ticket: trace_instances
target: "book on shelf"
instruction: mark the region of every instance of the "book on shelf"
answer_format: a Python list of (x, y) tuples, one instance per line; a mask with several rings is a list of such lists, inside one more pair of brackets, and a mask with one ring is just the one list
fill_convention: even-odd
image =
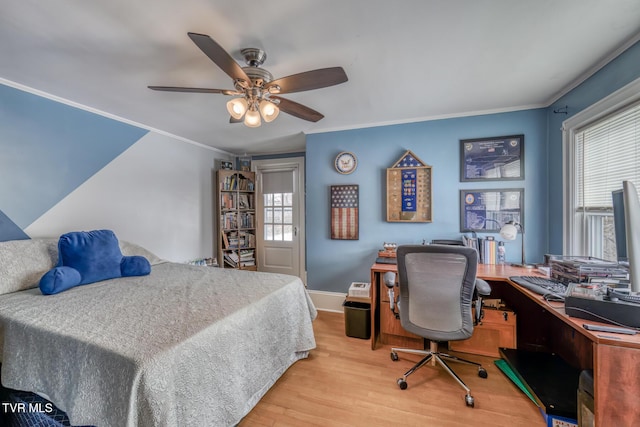
[(234, 258), (235, 253), (234, 252), (224, 253), (224, 260), (225, 264), (227, 264), (235, 268), (238, 264), (239, 259), (237, 258), (237, 254)]
[(222, 228), (226, 230), (234, 229), (238, 228), (237, 214), (234, 212), (229, 212), (222, 214), (221, 218), (222, 224)]
[(254, 191), (254, 182), (250, 179), (246, 178), (240, 174), (235, 173), (228, 176), (220, 183), (221, 190), (226, 191), (233, 191), (237, 190), (242, 191)]
[(221, 209), (234, 209), (236, 204), (235, 201), (235, 196), (237, 195), (230, 193), (223, 193), (220, 195), (220, 199)]
[(244, 177), (240, 175), (240, 177), (238, 181), (238, 190), (243, 191), (253, 191), (254, 189), (254, 184), (252, 180), (245, 178)]
[(226, 249), (251, 248), (255, 248), (256, 242), (255, 235), (252, 233), (242, 231), (238, 232), (233, 231), (231, 232), (223, 232), (223, 238)]
[(256, 264), (253, 249), (248, 251), (241, 251), (240, 255), (235, 252), (229, 252), (224, 254), (224, 262), (228, 265), (235, 268), (239, 266), (243, 267), (250, 266), (255, 266)]
[(238, 207), (240, 209), (253, 209), (253, 196), (250, 194), (239, 194)]
[(240, 250), (239, 258), (240, 260), (241, 265), (250, 265), (246, 263), (252, 263), (252, 265), (255, 265), (255, 254), (254, 250), (250, 249), (251, 250)]
[(242, 228), (254, 228), (254, 213), (242, 212), (239, 215), (239, 227)]
[(225, 191), (229, 191), (234, 190), (236, 179), (235, 175), (236, 174), (225, 177), (223, 180), (220, 184), (221, 190)]
[(244, 249), (239, 251), (240, 255), (239, 254), (240, 258), (242, 258), (253, 257), (254, 253), (254, 250), (252, 249)]

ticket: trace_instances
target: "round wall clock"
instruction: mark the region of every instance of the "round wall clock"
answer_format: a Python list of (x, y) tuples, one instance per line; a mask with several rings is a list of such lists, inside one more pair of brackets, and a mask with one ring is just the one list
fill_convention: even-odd
[(335, 160), (335, 167), (337, 171), (342, 174), (349, 174), (356, 170), (357, 165), (357, 161), (356, 157), (353, 153), (349, 152), (342, 152), (338, 154)]

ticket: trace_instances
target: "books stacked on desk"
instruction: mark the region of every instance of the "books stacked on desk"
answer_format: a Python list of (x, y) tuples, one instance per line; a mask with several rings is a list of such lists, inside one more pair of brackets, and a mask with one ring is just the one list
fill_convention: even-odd
[(463, 235), (462, 240), (465, 246), (475, 248), (478, 252), (478, 262), (482, 264), (497, 264), (497, 253), (498, 243), (493, 236), (479, 237), (468, 237)]
[(394, 250), (384, 250), (382, 251), (378, 251), (378, 255), (376, 259), (376, 263), (383, 264), (397, 264), (396, 251)]
[(480, 262), (484, 264), (497, 264), (497, 243), (492, 235), (487, 237), (479, 239), (480, 247)]
[(628, 269), (615, 262), (608, 261), (592, 257), (575, 257), (569, 256), (558, 259), (551, 260), (551, 277), (566, 284), (571, 283), (582, 283), (605, 278), (609, 279), (622, 280), (628, 279)]

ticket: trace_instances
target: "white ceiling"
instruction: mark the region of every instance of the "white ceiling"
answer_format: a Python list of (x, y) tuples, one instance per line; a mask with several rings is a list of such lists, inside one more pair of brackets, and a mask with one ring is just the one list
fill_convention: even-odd
[[(239, 154), (262, 154), (304, 150), (304, 134), (369, 126), (546, 106), (640, 37), (640, 0), (293, 0), (0, 0), (0, 78), (80, 105), (185, 139)], [(244, 66), (239, 50), (246, 47), (260, 47), (268, 53), (264, 67), (277, 78), (318, 68), (343, 66), (350, 81), (337, 86), (283, 96), (325, 114), (325, 118), (314, 124), (282, 113), (275, 121), (254, 129), (228, 122), (224, 95), (149, 91), (147, 85), (184, 86), (233, 89), (232, 80), (202, 53), (188, 37), (187, 32), (208, 34)]]

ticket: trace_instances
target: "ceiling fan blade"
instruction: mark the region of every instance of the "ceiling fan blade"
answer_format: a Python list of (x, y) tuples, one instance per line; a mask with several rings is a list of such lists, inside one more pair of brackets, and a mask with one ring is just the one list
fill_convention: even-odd
[(322, 119), (324, 115), (310, 108), (303, 105), (287, 99), (276, 96), (271, 96), (270, 99), (276, 99), (280, 101), (278, 105), (279, 109), (282, 111), (298, 118), (313, 122), (316, 122)]
[(209, 36), (201, 34), (189, 32), (188, 35), (197, 46), (219, 67), (234, 80), (246, 81), (247, 87), (251, 87), (252, 83), (250, 79), (235, 60), (218, 44)]
[(280, 87), (280, 93), (290, 93), (322, 88), (335, 85), (346, 82), (348, 78), (342, 66), (313, 70), (281, 78), (270, 82), (265, 85), (267, 89), (272, 86), (276, 85)]
[(234, 117), (230, 116), (229, 119), (229, 123), (240, 123), (244, 121), (241, 119), (235, 119)]
[(217, 89), (201, 88), (176, 87), (166, 86), (148, 86), (149, 89), (160, 91), (179, 92), (202, 93), (209, 93), (230, 95), (234, 95), (239, 92), (228, 90)]

